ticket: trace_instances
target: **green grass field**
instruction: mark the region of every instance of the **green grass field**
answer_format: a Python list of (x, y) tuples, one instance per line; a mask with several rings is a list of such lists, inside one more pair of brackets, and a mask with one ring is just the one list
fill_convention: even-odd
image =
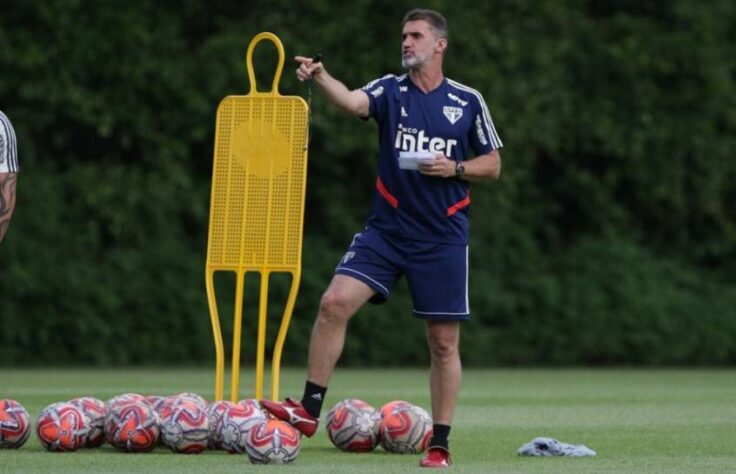
[[(450, 442), (455, 460), (451, 472), (578, 473), (623, 472), (657, 473), (736, 472), (736, 370), (466, 370)], [(259, 469), (298, 472), (372, 473), (423, 472), (417, 465), (419, 456), (389, 454), (380, 449), (368, 454), (345, 454), (332, 447), (323, 429), (313, 438), (304, 440), (299, 458), (290, 466), (252, 466), (244, 456), (213, 452), (187, 456), (174, 454), (161, 447), (148, 454), (121, 454), (108, 445), (98, 449), (66, 453), (44, 452), (34, 434), (22, 449), (0, 451), (0, 472), (54, 472), (237, 473)], [(191, 390), (212, 398), (212, 370), (120, 370), (58, 370), (0, 370), (0, 398), (13, 398), (25, 405), (34, 420), (47, 404), (80, 396), (93, 396), (104, 400), (125, 392), (166, 395)], [(393, 399), (405, 399), (429, 409), (426, 370), (338, 370), (330, 386), (324, 412), (342, 398), (361, 398), (377, 407)], [(519, 458), (516, 449), (536, 436), (549, 436), (565, 442), (585, 444), (598, 452), (595, 458)], [(301, 395), (304, 370), (285, 370), (282, 377), (282, 395)], [(242, 385), (252, 386), (252, 374), (243, 373)], [(250, 389), (240, 395), (252, 396)]]

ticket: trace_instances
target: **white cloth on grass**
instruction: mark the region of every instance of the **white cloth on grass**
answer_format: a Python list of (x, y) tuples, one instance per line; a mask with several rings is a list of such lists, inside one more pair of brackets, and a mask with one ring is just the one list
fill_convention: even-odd
[(519, 448), (518, 453), (521, 456), (559, 456), (578, 457), (595, 456), (597, 453), (593, 450), (583, 445), (573, 445), (566, 443), (560, 442), (555, 439), (546, 437), (538, 437)]

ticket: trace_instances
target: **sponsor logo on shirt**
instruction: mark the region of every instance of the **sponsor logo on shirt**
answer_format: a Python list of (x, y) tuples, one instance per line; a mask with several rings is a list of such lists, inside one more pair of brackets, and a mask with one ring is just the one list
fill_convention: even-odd
[(468, 102), (459, 98), (459, 97), (452, 93), (448, 93), (447, 96), (450, 99), (458, 103), (462, 106), (467, 106)]
[(379, 87), (369, 93), (375, 98), (377, 98), (384, 93), (384, 88), (383, 86), (379, 86)]
[(408, 115), (403, 106), (401, 106), (401, 117), (408, 117)]
[(440, 137), (430, 137), (426, 135), (425, 131), (399, 124), (396, 137), (395, 148), (400, 151), (417, 152), (431, 152), (435, 153), (439, 152), (443, 153), (446, 157), (451, 158), (454, 149), (457, 145), (457, 140), (453, 139), (444, 139)]
[(408, 90), (408, 86), (401, 86), (399, 87), (400, 91), (401, 92), (407, 92)]
[(463, 115), (463, 110), (457, 107), (443, 106), (443, 112), (445, 116), (450, 122), (451, 124), (455, 124)]

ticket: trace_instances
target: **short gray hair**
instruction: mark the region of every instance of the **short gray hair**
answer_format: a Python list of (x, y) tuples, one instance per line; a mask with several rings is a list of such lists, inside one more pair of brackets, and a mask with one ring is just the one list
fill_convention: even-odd
[(442, 14), (436, 11), (427, 9), (413, 9), (406, 14), (403, 19), (401, 25), (402, 29), (407, 22), (414, 21), (423, 20), (430, 24), (438, 37), (448, 39), (448, 30), (447, 21)]

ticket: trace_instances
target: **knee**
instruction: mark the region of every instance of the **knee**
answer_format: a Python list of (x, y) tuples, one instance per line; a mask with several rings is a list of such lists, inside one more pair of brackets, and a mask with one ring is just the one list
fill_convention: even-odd
[(429, 346), (430, 355), (435, 359), (443, 361), (450, 361), (458, 358), (460, 354), (459, 343), (460, 345), (460, 339), (458, 331), (453, 328), (446, 328), (432, 327), (427, 334), (427, 342)]
[(432, 358), (442, 361), (453, 361), (459, 357), (459, 343), (458, 338), (453, 335), (447, 334), (430, 334), (428, 338), (428, 344)]
[(349, 307), (347, 298), (346, 298), (337, 291), (328, 291), (321, 298), (318, 317), (318, 323), (323, 324), (334, 324), (346, 322), (349, 318)]

